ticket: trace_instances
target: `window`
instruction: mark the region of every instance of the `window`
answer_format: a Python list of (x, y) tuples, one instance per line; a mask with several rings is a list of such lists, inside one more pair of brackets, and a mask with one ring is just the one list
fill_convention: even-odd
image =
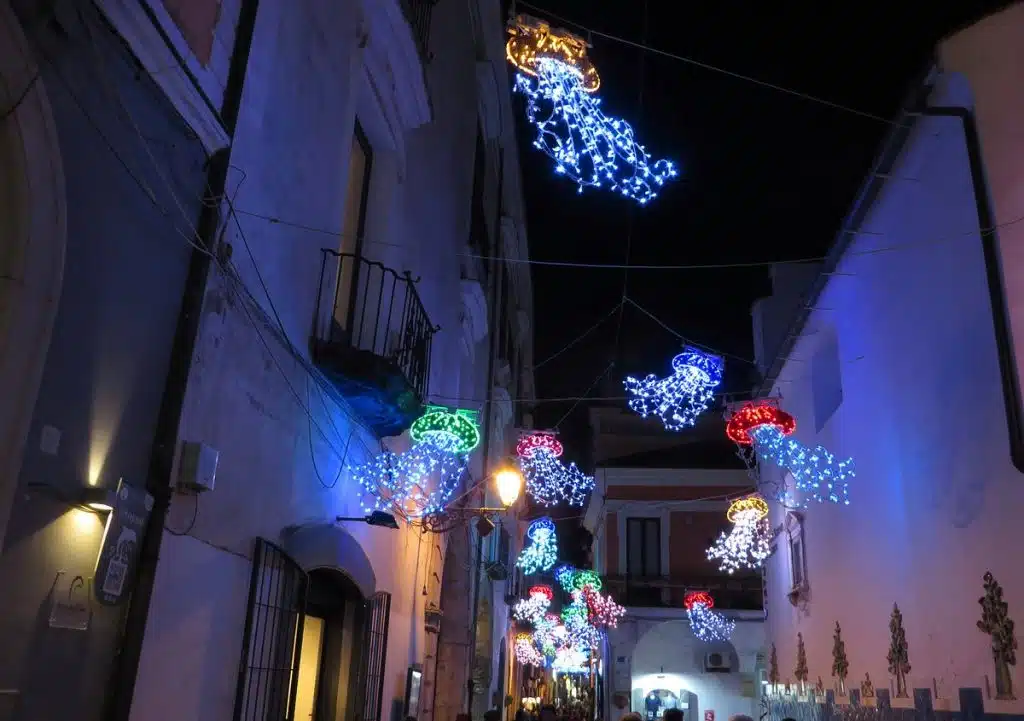
[(805, 541), (802, 516), (794, 512), (787, 513), (786, 523), (788, 537), (791, 579), (791, 589), (796, 590), (805, 588), (807, 584)]
[(203, 67), (209, 65), (212, 56), (215, 31), (221, 12), (221, 0), (163, 0), (163, 5), (178, 27), (190, 48)]
[(811, 372), (811, 381), (816, 431), (820, 432), (842, 402), (843, 397), (838, 342), (834, 335), (828, 335), (813, 357)]
[(359, 256), (365, 231), (366, 212), (373, 158), (372, 149), (364, 132), (357, 121), (352, 142), (342, 228), (339, 250), (342, 254), (338, 275), (338, 291), (335, 296), (334, 321), (342, 329), (348, 329), (351, 322), (351, 314), (354, 306), (353, 299), (358, 262), (353, 256)]
[(628, 576), (644, 578), (656, 577), (661, 575), (661, 523), (659, 518), (627, 518), (627, 552), (626, 567)]

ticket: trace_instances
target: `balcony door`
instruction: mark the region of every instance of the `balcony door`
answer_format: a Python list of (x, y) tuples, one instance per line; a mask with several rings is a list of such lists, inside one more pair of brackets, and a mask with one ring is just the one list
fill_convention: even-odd
[(354, 130), (350, 155), (342, 231), (339, 249), (338, 283), (335, 295), (333, 318), (333, 326), (347, 335), (353, 333), (353, 317), (356, 307), (356, 288), (358, 284), (359, 257), (361, 252), (364, 233), (373, 157), (371, 145), (357, 121)]
[(629, 605), (653, 606), (661, 604), (661, 589), (648, 583), (661, 576), (661, 518), (627, 518), (626, 539), (626, 555), (627, 591)]

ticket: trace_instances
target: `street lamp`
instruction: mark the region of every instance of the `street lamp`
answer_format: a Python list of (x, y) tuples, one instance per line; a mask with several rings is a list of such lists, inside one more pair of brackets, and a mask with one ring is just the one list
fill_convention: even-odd
[(494, 476), (495, 484), (500, 502), (506, 509), (513, 505), (518, 499), (522, 491), (524, 483), (523, 475), (516, 469), (512, 467), (505, 467), (497, 471)]

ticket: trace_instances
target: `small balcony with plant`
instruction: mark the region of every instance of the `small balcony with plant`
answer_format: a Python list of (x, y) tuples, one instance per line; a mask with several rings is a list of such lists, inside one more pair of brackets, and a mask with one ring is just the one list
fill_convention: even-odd
[(417, 282), (408, 271), (399, 273), (380, 262), (356, 255), (323, 248), (316, 313), (316, 325), (311, 344), (313, 360), (370, 429), (379, 437), (402, 434), (422, 413), (429, 379), (432, 339), (438, 328), (431, 323), (417, 289)]

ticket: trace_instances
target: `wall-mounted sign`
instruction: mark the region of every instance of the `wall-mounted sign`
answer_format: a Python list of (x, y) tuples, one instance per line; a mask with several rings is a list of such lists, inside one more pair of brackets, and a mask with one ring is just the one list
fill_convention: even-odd
[(155, 500), (147, 492), (124, 483), (123, 479), (118, 482), (115, 506), (109, 515), (95, 570), (94, 590), (97, 600), (104, 605), (117, 605), (123, 598), (135, 575), (141, 541)]
[(709, 709), (704, 711), (704, 721), (714, 721), (715, 717), (715, 713), (714, 710)]

